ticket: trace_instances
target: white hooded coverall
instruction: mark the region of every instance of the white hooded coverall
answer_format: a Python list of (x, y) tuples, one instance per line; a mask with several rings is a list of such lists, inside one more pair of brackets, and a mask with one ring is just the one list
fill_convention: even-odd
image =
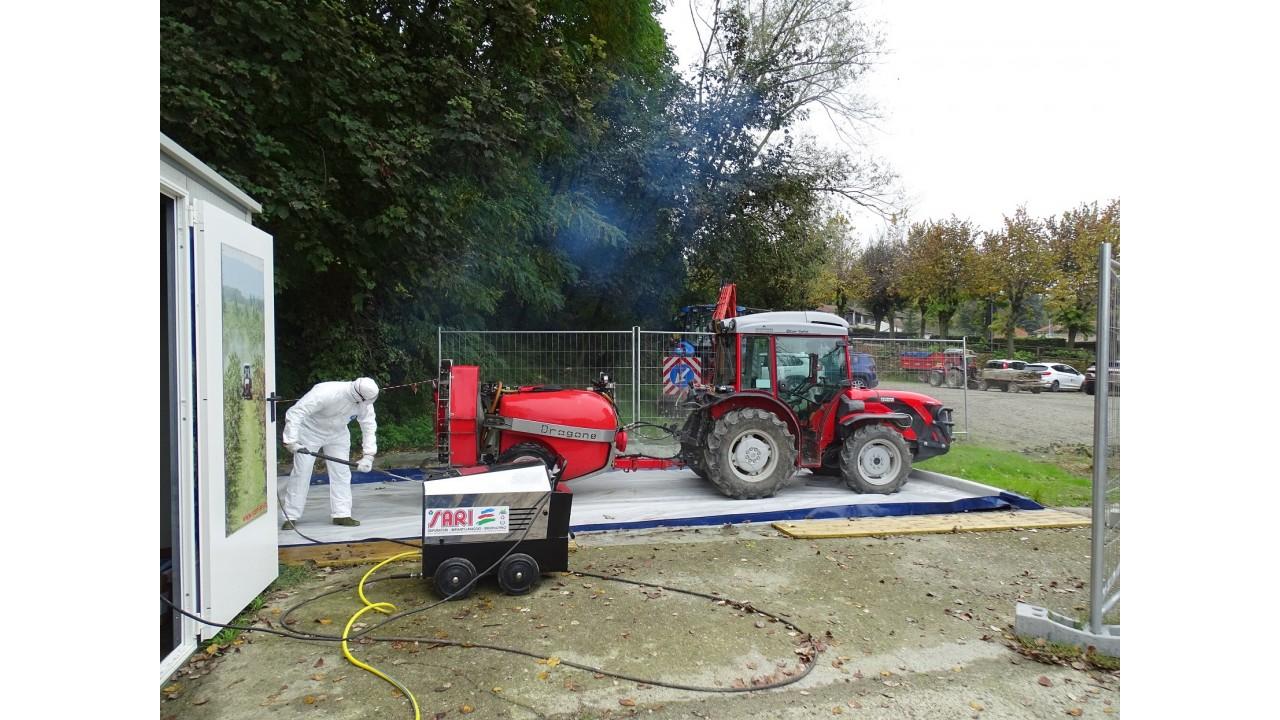
[[(319, 382), (288, 410), (282, 438), (285, 444), (295, 443), (309, 450), (344, 460), (349, 458), (351, 439), (348, 425), (355, 419), (361, 428), (363, 453), (371, 457), (377, 453), (375, 412), (372, 402), (360, 402), (351, 381)], [(316, 457), (305, 454), (294, 454), (293, 466), (280, 499), (280, 508), (285, 520), (299, 521), (302, 517)], [(337, 463), (326, 463), (329, 477), (331, 518), (351, 517), (352, 499), (350, 486), (351, 470), (349, 466)]]

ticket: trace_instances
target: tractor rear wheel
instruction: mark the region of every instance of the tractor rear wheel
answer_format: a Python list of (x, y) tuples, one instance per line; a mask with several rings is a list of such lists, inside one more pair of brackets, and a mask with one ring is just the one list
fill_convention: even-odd
[(460, 600), (468, 596), (474, 588), (474, 581), (477, 575), (477, 571), (474, 565), (470, 560), (460, 557), (451, 557), (442, 561), (435, 571), (433, 578), (433, 582), (440, 597), (452, 600)]
[(773, 496), (795, 472), (796, 442), (786, 425), (774, 414), (756, 408), (745, 408), (729, 412), (716, 421), (707, 436), (704, 457), (708, 477), (724, 495), (738, 499), (749, 499)]
[(841, 473), (847, 485), (856, 491), (862, 493), (892, 494), (900, 490), (911, 471), (912, 459), (909, 447), (898, 431), (888, 425), (872, 424), (862, 426), (846, 438), (840, 456)]
[(681, 436), (681, 448), (680, 457), (688, 468), (704, 480), (708, 479), (708, 474), (705, 463), (706, 429), (710, 418), (696, 418), (691, 415), (685, 426), (685, 432), (689, 434), (691, 426), (697, 429), (692, 431), (693, 437)]
[(524, 553), (515, 553), (502, 560), (497, 571), (497, 580), (501, 589), (508, 595), (523, 595), (532, 589), (540, 577), (540, 569), (536, 559)]
[(550, 480), (550, 484), (553, 489), (559, 481), (560, 475), (556, 468), (557, 460), (555, 454), (548, 448), (538, 443), (532, 442), (526, 442), (517, 444), (500, 453), (496, 459), (496, 464), (510, 464), (519, 462), (534, 461), (542, 462), (546, 466)]
[(964, 384), (964, 378), (963, 371), (958, 368), (950, 368), (947, 372), (947, 386), (951, 388), (961, 388)]
[(940, 370), (934, 370), (929, 375), (929, 384), (934, 387), (939, 387), (943, 385), (944, 381), (944, 373)]

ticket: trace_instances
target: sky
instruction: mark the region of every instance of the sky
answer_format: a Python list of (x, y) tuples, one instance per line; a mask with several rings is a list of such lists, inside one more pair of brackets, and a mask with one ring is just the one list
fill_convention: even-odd
[[(1060, 3), (995, 0), (973, 3), (938, 0), (862, 0), (864, 16), (877, 23), (889, 51), (866, 80), (863, 91), (880, 109), (881, 119), (863, 132), (871, 153), (887, 161), (900, 177), (912, 220), (957, 216), (994, 229), (1022, 203), (1034, 217), (1058, 214), (1083, 202), (1120, 197), (1121, 142), (1118, 127), (1121, 102), (1119, 78), (1120, 34), (1112, 5), (1094, 0)], [(683, 69), (696, 57), (697, 45), (687, 0), (672, 0), (661, 19)], [(806, 126), (824, 145), (839, 146), (839, 141), (824, 113), (815, 113)], [(862, 217), (854, 224), (864, 233), (882, 224)]]

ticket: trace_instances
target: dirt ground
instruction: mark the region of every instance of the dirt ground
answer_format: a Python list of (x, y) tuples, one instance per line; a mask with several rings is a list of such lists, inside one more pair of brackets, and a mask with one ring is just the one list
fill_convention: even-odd
[[(1078, 615), (1087, 604), (1088, 529), (1051, 530), (804, 541), (787, 539), (766, 525), (579, 535), (571, 568), (721, 594), (782, 615), (824, 645), (811, 674), (786, 688), (729, 695), (676, 690), (601, 677), (558, 663), (560, 658), (659, 681), (730, 688), (798, 672), (802, 637), (753, 613), (699, 598), (584, 577), (548, 575), (529, 596), (505, 596), (487, 580), (468, 598), (399, 620), (376, 634), (423, 640), (353, 644), (356, 657), (400, 680), (416, 695), (424, 718), (794, 718), (844, 715), (869, 718), (1014, 718), (1119, 717), (1119, 673), (1080, 663), (1044, 664), (1014, 651), (1010, 634), (1015, 601), (1023, 600)], [(161, 719), (314, 718), (413, 718), (411, 704), (387, 683), (345, 661), (336, 643), (309, 642), (247, 633), (239, 645), (191, 660), (161, 690)], [(312, 571), (303, 584), (273, 594), (258, 618), (280, 628), (284, 609), (314, 595), (358, 580), (368, 567)], [(293, 630), (336, 634), (361, 605), (352, 589), (313, 603), (294, 613)], [(421, 579), (401, 579), (367, 585), (366, 596), (406, 610), (433, 602), (436, 597)], [(542, 656), (543, 660), (479, 649), (432, 646), (432, 638), (514, 645)], [(417, 570), (407, 562), (387, 567), (384, 574)]]

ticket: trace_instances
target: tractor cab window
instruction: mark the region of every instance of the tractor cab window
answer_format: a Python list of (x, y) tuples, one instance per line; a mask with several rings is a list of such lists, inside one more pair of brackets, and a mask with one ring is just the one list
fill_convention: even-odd
[(769, 352), (769, 336), (743, 335), (741, 340), (742, 344), (741, 354), (742, 360), (742, 390), (771, 390), (773, 386)]
[(801, 337), (787, 336), (776, 339), (778, 398), (792, 407), (803, 421), (837, 394), (843, 381), (849, 379), (845, 341), (841, 338), (827, 337)]

